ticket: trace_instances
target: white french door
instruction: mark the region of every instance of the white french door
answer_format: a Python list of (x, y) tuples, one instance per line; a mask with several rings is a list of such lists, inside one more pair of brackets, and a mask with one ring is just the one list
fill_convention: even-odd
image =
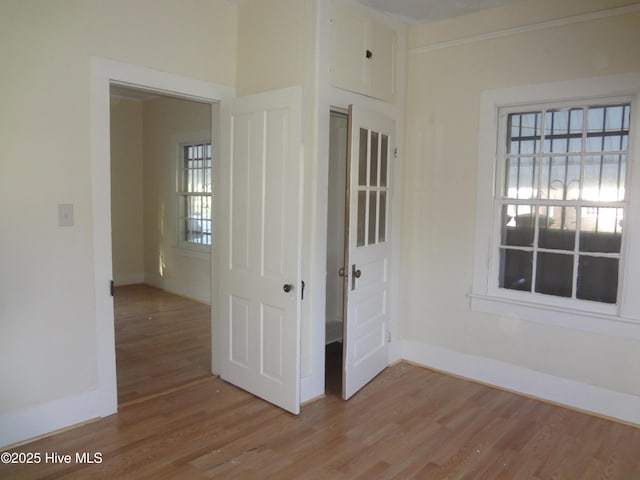
[(348, 225), (345, 243), (345, 314), (344, 339), (343, 398), (347, 399), (371, 380), (387, 366), (387, 343), (389, 312), (389, 283), (391, 178), (395, 124), (391, 119), (355, 106), (349, 106), (349, 142), (347, 191)]
[(215, 270), (219, 272), (217, 316), (216, 320), (219, 352), (217, 367), (221, 378), (295, 414), (300, 412), (300, 337), (302, 192), (301, 117), (302, 92), (300, 88), (289, 88), (235, 99), (224, 108), (230, 109), (226, 139), (230, 143), (228, 153), (220, 159), (218, 189), (215, 225), (214, 247), (219, 249)]

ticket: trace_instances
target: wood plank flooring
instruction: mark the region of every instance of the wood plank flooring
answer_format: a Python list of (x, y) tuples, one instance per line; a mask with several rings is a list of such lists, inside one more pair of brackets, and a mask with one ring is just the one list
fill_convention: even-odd
[(15, 452), (53, 452), (75, 456), (76, 452), (101, 453), (102, 463), (90, 465), (74, 462), (70, 464), (0, 465), (0, 478), (21, 479), (200, 479), (204, 478), (237, 479), (552, 479), (640, 479), (640, 429), (627, 426), (455, 378), (402, 362), (389, 368), (346, 403), (334, 394), (306, 405), (299, 416), (293, 416), (214, 377), (190, 388), (121, 408), (117, 415), (16, 448)]
[(132, 285), (116, 287), (114, 298), (118, 400), (121, 404), (170, 390), (211, 375), (211, 311), (210, 306), (145, 285)]

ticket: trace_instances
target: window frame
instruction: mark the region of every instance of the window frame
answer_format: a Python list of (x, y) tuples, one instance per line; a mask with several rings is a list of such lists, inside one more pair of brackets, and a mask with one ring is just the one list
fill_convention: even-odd
[[(623, 208), (626, 213), (628, 209), (628, 193), (623, 200), (613, 201), (597, 201), (580, 199), (570, 200), (545, 199), (533, 197), (529, 199), (519, 199), (502, 196), (505, 180), (505, 165), (508, 155), (506, 148), (507, 121), (510, 114), (544, 110), (576, 108), (577, 107), (588, 108), (632, 103), (632, 97), (623, 97), (574, 100), (567, 102), (549, 102), (526, 105), (499, 107), (498, 114), (496, 156), (494, 208), (493, 215), (494, 222), (493, 243), (500, 252), (501, 220), (501, 207), (510, 204), (531, 205), (537, 207), (552, 206), (564, 206), (578, 209), (586, 204), (598, 205), (598, 208)], [(501, 288), (497, 282), (493, 283), (490, 279), (497, 279), (500, 272), (500, 254), (492, 255), (489, 276), (489, 293), (496, 296), (503, 296), (516, 300), (537, 302), (612, 315), (616, 314), (620, 301), (622, 281), (623, 252), (627, 235), (623, 232), (623, 243), (617, 256), (619, 260), (617, 299), (615, 304), (564, 297), (532, 292)], [(562, 253), (571, 257), (574, 264), (574, 271), (577, 267), (576, 257), (585, 256), (595, 257), (599, 255), (576, 249)], [(531, 156), (542, 161), (547, 157), (555, 157), (560, 155), (541, 151)], [(588, 152), (581, 150), (580, 152), (566, 153), (566, 156), (586, 156)], [(531, 247), (533, 251), (546, 252), (539, 244)], [(575, 270), (572, 274), (574, 283), (578, 275)], [(627, 148), (628, 168), (630, 156)], [(581, 232), (577, 230), (575, 235), (579, 236)], [(608, 257), (615, 258), (611, 253)], [(625, 187), (628, 182), (628, 177), (625, 182)], [(579, 182), (582, 186), (582, 177)], [(536, 236), (534, 243), (538, 242)], [(537, 266), (533, 265), (535, 271)]]
[[(640, 287), (640, 250), (629, 248), (640, 236), (640, 74), (628, 74), (569, 81), (505, 88), (482, 92), (479, 130), (475, 243), (473, 281), (470, 298), (472, 310), (499, 315), (509, 315), (528, 320), (601, 333), (640, 337), (640, 302), (632, 292)], [(506, 122), (507, 112), (523, 111), (537, 105), (549, 107), (560, 103), (564, 105), (609, 103), (613, 101), (631, 103), (631, 111), (627, 166), (627, 194), (625, 200), (625, 230), (620, 252), (618, 299), (616, 305), (592, 301), (571, 299), (549, 295), (505, 289), (498, 286), (500, 227), (497, 196), (502, 193), (504, 173), (496, 170), (504, 166), (500, 158), (500, 143), (506, 140), (499, 137), (500, 121)]]
[[(185, 198), (195, 195), (204, 196), (208, 196), (211, 200), (211, 216), (213, 216), (213, 166), (215, 151), (211, 137), (209, 132), (203, 132), (188, 138), (184, 137), (175, 141), (176, 147), (176, 236), (177, 239), (176, 247), (184, 252), (210, 253), (213, 245), (213, 219), (210, 217), (211, 225), (211, 234), (210, 232), (211, 243), (198, 243), (189, 241), (184, 238), (184, 229), (182, 225), (185, 219), (182, 209), (182, 204)], [(183, 189), (185, 169), (184, 164), (184, 153), (187, 146), (210, 145), (211, 153), (211, 163), (210, 167), (211, 185), (211, 192), (188, 192)]]

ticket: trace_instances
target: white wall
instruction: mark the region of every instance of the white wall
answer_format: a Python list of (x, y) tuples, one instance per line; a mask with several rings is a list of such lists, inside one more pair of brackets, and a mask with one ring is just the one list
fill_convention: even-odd
[(140, 283), (144, 281), (143, 178), (143, 102), (123, 98), (111, 95), (111, 163), (111, 210), (113, 278), (116, 285)]
[(162, 289), (197, 299), (206, 303), (211, 303), (211, 252), (197, 252), (179, 246), (177, 217), (176, 177), (179, 142), (194, 142), (211, 141), (211, 129), (212, 107), (217, 111), (217, 106), (164, 96), (144, 103), (144, 277), (146, 283)]
[[(402, 336), (407, 340), (404, 357), (460, 374), (486, 380), (487, 370), (494, 369), (493, 382), (516, 389), (512, 374), (531, 379), (565, 379), (565, 385), (595, 386), (604, 391), (640, 399), (640, 342), (632, 339), (602, 335), (526, 321), (520, 318), (477, 313), (470, 310), (468, 297), (472, 280), (480, 99), (482, 91), (498, 88), (640, 71), (640, 11), (625, 11), (612, 16), (600, 15), (580, 17), (567, 21), (567, 16), (599, 11), (629, 3), (621, 1), (562, 1), (538, 0), (524, 2), (468, 16), (410, 28), (409, 38), (406, 159), (405, 163), (402, 259)], [(534, 386), (532, 394), (568, 403), (576, 402), (581, 394), (578, 388), (565, 399), (553, 398), (553, 388), (545, 380)], [(540, 27), (539, 23), (554, 18), (565, 20)], [(500, 368), (509, 373), (500, 378)]]
[(254, 0), (240, 3), (238, 14), (238, 52), (236, 94), (240, 96), (292, 86), (303, 85), (306, 59), (305, 58), (305, 15), (311, 3), (307, 0), (271, 0), (267, 2)]
[[(152, 99), (134, 101), (111, 96), (111, 199), (113, 266), (115, 284), (147, 283), (162, 289), (211, 303), (211, 253), (178, 247), (176, 184), (178, 142), (211, 142), (212, 105), (164, 96), (156, 96)], [(213, 107), (217, 113), (218, 106)]]
[[(79, 421), (70, 405), (85, 407), (87, 398), (98, 386), (98, 348), (94, 278), (91, 157), (90, 76), (91, 56), (105, 58), (222, 85), (235, 85), (236, 34), (236, 5), (224, 0), (190, 0), (170, 2), (114, 0), (107, 2), (87, 2), (80, 0), (34, 1), (8, 0), (0, 3), (0, 56), (3, 62), (0, 98), (0, 281), (0, 385), (0, 444), (14, 440), (18, 434), (31, 435)], [(57, 205), (63, 203), (74, 205), (74, 226), (57, 226)], [(43, 416), (30, 415), (31, 409), (51, 413)]]

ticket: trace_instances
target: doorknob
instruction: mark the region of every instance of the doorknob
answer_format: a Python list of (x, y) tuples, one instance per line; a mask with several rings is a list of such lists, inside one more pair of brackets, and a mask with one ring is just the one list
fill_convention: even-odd
[(352, 282), (351, 289), (355, 291), (356, 285), (356, 279), (360, 278), (362, 273), (360, 269), (356, 269), (356, 265), (352, 263)]
[(341, 267), (338, 272), (338, 274), (340, 277), (344, 277), (345, 275), (345, 268), (343, 267)]
[(291, 284), (284, 284), (283, 287), (283, 289), (285, 293), (289, 293), (293, 289), (293, 285)]

